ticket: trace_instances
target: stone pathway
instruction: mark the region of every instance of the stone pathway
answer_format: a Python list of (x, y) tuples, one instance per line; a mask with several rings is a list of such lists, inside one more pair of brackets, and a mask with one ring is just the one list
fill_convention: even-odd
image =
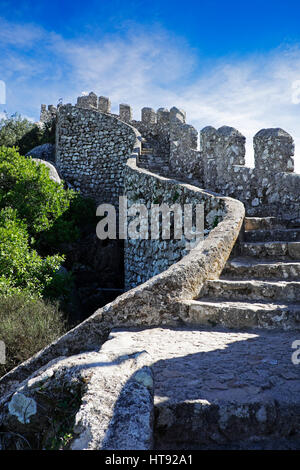
[(292, 343), (300, 338), (300, 333), (261, 330), (235, 331), (222, 329), (184, 328), (156, 328), (140, 330), (116, 330), (111, 334), (124, 353), (124, 344), (130, 353), (146, 350), (150, 356), (154, 376), (155, 438), (157, 448), (186, 448), (266, 448), (271, 448), (275, 445), (279, 448), (300, 448), (300, 366), (292, 363)]
[(112, 333), (118, 336), (118, 341), (125, 341), (132, 351), (146, 350), (150, 355), (154, 379), (155, 431), (155, 447), (161, 449), (300, 449), (300, 365), (292, 363), (293, 343), (300, 340), (300, 230), (296, 227), (290, 227), (273, 217), (255, 218), (245, 218), (243, 234), (224, 270), (220, 279), (208, 281), (199, 294), (199, 299), (182, 302), (183, 316), (198, 327), (160, 328)]

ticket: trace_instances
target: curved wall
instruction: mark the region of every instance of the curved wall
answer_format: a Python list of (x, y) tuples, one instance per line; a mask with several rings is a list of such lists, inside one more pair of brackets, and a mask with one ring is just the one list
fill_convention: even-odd
[[(12, 394), (20, 381), (24, 380), (32, 373), (52, 360), (60, 356), (69, 356), (84, 351), (99, 349), (106, 340), (111, 329), (117, 327), (167, 325), (173, 325), (191, 322), (187, 314), (182, 311), (180, 301), (195, 298), (206, 280), (218, 278), (229, 256), (237, 238), (244, 218), (244, 207), (242, 203), (230, 198), (225, 198), (198, 188), (152, 174), (145, 170), (136, 167), (137, 149), (126, 164), (126, 175), (131, 175), (131, 181), (135, 181), (142, 185), (146, 181), (151, 181), (166, 191), (174, 185), (191, 198), (205, 202), (206, 208), (221, 208), (223, 215), (222, 219), (217, 226), (210, 231), (204, 241), (200, 241), (188, 254), (162, 272), (120, 296), (113, 302), (98, 310), (89, 318), (28, 360), (23, 363), (0, 379), (0, 405), (6, 401), (8, 395)], [(133, 146), (138, 149), (138, 139)]]

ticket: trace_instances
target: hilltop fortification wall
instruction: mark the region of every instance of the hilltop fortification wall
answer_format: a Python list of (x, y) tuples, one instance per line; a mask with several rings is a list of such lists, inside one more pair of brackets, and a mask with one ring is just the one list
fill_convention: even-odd
[(193, 175), (200, 180), (202, 186), (206, 188), (238, 199), (244, 203), (248, 215), (264, 216), (269, 215), (277, 216), (284, 219), (295, 220), (300, 218), (300, 175), (294, 173), (294, 142), (292, 137), (286, 132), (280, 128), (260, 130), (254, 137), (255, 168), (245, 167), (245, 137), (238, 131), (231, 127), (223, 126), (217, 130), (212, 127), (206, 127), (201, 132), (201, 161), (202, 173)]
[[(111, 103), (108, 97), (98, 96), (92, 92), (90, 94), (78, 97), (76, 105), (67, 104), (56, 107), (52, 105), (41, 105), (40, 121), (45, 122), (56, 118), (57, 125), (56, 148), (56, 162), (60, 168), (63, 176), (76, 188), (80, 189), (83, 193), (98, 198), (101, 190), (100, 201), (110, 201), (112, 195), (114, 202), (117, 195), (121, 194), (123, 185), (123, 173), (124, 163), (132, 142), (134, 130), (138, 131), (141, 136), (142, 145), (149, 149), (153, 163), (167, 176), (171, 171), (174, 176), (182, 176), (182, 170), (186, 176), (192, 178), (199, 165), (200, 154), (197, 148), (198, 133), (194, 127), (185, 123), (185, 112), (175, 107), (170, 110), (161, 107), (157, 111), (148, 107), (141, 108), (141, 120), (133, 120), (131, 107), (126, 104), (119, 104), (119, 114), (111, 114)], [(145, 159), (137, 158), (137, 165), (146, 168), (150, 166)], [(96, 175), (103, 169), (102, 179), (103, 185), (102, 191), (99, 186)], [(117, 184), (113, 189), (112, 181)]]
[[(196, 210), (196, 203), (199, 210), (198, 215), (203, 221), (203, 228), (207, 234), (226, 215), (225, 202), (222, 198), (216, 197), (204, 191), (195, 191), (195, 187), (186, 184), (182, 184), (178, 181), (158, 176), (144, 169), (136, 167), (136, 159), (130, 159), (125, 168), (125, 191), (129, 209), (138, 202), (147, 208), (148, 214), (149, 230), (151, 223), (151, 206), (161, 207), (165, 204), (176, 211), (175, 206), (182, 208), (189, 204), (193, 212), (193, 231), (195, 230)], [(148, 239), (141, 238), (128, 238), (125, 242), (124, 264), (125, 268), (125, 285), (126, 291), (145, 282), (154, 276), (161, 273), (178, 261), (189, 254), (191, 245), (195, 239), (183, 230), (180, 239), (169, 238), (163, 239), (160, 222), (158, 229), (162, 234), (156, 239), (151, 238), (150, 229)], [(172, 233), (172, 223), (171, 226), (170, 233)], [(184, 213), (183, 218), (179, 218), (184, 221)], [(175, 221), (173, 227), (175, 228)]]
[(114, 116), (100, 112), (94, 109), (68, 105), (60, 106), (57, 117), (56, 134), (56, 163), (63, 178), (67, 180), (74, 188), (79, 190), (85, 195), (94, 198), (98, 204), (103, 203), (117, 204), (119, 195), (124, 193), (124, 166), (133, 149), (136, 139), (136, 131), (130, 126)]
[[(294, 143), (292, 137), (281, 129), (266, 129), (258, 132), (254, 138), (255, 168), (245, 167), (245, 137), (236, 129), (225, 126), (218, 129), (207, 127), (200, 132), (201, 151), (197, 149), (198, 133), (194, 127), (186, 124), (185, 112), (175, 107), (170, 110), (163, 108), (156, 110), (146, 107), (141, 110), (141, 120), (132, 120), (132, 108), (126, 104), (119, 104), (119, 115), (111, 114), (111, 103), (109, 98), (91, 94), (79, 97), (76, 105), (60, 105), (57, 110), (50, 105), (47, 109), (57, 113), (56, 162), (64, 178), (85, 195), (94, 197), (99, 202), (118, 204), (118, 196), (126, 194), (130, 206), (137, 202), (159, 201), (172, 205), (177, 197), (182, 205), (189, 200), (187, 189), (182, 194), (176, 182), (162, 178), (158, 180), (156, 175), (178, 178), (197, 183), (200, 187), (240, 200), (244, 203), (248, 215), (275, 215), (292, 221), (300, 218), (300, 175), (294, 174)], [(184, 237), (182, 240), (140, 240), (130, 239), (125, 241), (125, 276), (127, 289), (142, 283), (164, 270), (187, 254)], [(134, 148), (136, 157), (134, 164), (126, 165), (127, 159)], [(205, 205), (206, 214), (214, 210), (215, 199)], [(146, 141), (151, 158), (148, 162), (142, 152)]]
[[(3, 429), (18, 429), (17, 436), (26, 441), (37, 431), (36, 423), (45, 428), (49, 423), (49, 416), (41, 388), (48, 390), (62, 384), (64, 390), (73, 385), (77, 397), (80, 377), (81, 406), (76, 416), (75, 434), (80, 437), (73, 448), (99, 448), (92, 439), (104, 433), (120, 442), (118, 429), (124, 438), (131, 435), (128, 429), (139, 429), (132, 434), (139, 437), (134, 448), (141, 447), (140, 429), (143, 433), (143, 448), (152, 448), (152, 407), (153, 379), (148, 365), (152, 359), (144, 350), (136, 352), (136, 344), (126, 332), (118, 344), (111, 338), (98, 353), (108, 338), (109, 331), (115, 327), (179, 326), (195, 323), (195, 315), (189, 307), (191, 299), (197, 299), (207, 281), (218, 279), (231, 253), (241, 229), (246, 209), (249, 215), (275, 215), (292, 221), (300, 218), (300, 175), (295, 174), (293, 165), (294, 145), (292, 137), (281, 129), (264, 129), (254, 136), (255, 168), (245, 167), (245, 138), (235, 129), (225, 126), (217, 130), (209, 126), (201, 131), (201, 151), (197, 151), (197, 133), (193, 127), (185, 124), (185, 113), (176, 108), (155, 111), (150, 108), (143, 108), (141, 121), (133, 121), (130, 106), (120, 104), (120, 116), (110, 114), (110, 99), (91, 94), (79, 98), (76, 106), (66, 105), (55, 111), (57, 122), (57, 163), (64, 177), (85, 194), (92, 196), (99, 202), (116, 202), (119, 195), (126, 194), (130, 208), (136, 203), (143, 203), (147, 209), (154, 203), (203, 203), (207, 233), (205, 238), (199, 241), (186, 253), (185, 239), (167, 243), (163, 240), (127, 240), (125, 250), (126, 284), (130, 290), (98, 310), (85, 321), (0, 379), (0, 423)], [(252, 436), (269, 436), (274, 419), (265, 420), (266, 406), (265, 399), (258, 413), (257, 407), (247, 414)], [(186, 407), (179, 406), (177, 415), (167, 404), (159, 409), (160, 425), (165, 434), (165, 410), (178, 428), (176, 419)], [(232, 416), (225, 407), (220, 415), (219, 424), (228, 421), (228, 442), (234, 442), (231, 437)], [(290, 415), (295, 419), (285, 435), (289, 437), (299, 428), (295, 413), (295, 402), (291, 401)], [(147, 141), (154, 156), (145, 163), (141, 151), (142, 137)], [(129, 422), (137, 416), (138, 427), (122, 427), (124, 415)], [(249, 310), (234, 310), (234, 316), (247, 317)], [(53, 110), (43, 108), (43, 119), (49, 119)], [(123, 385), (126, 392), (118, 396), (126, 400), (114, 400)], [(104, 411), (104, 420), (99, 420), (99, 402)], [(113, 427), (121, 415), (121, 428)], [(208, 311), (205, 315), (207, 323), (213, 322)], [(237, 354), (232, 350), (233, 360), (230, 365), (235, 365)], [(199, 405), (193, 412), (199, 422)], [(129, 368), (122, 368), (125, 359), (130, 362)], [(255, 304), (255, 316), (262, 314)], [(156, 172), (148, 170), (154, 165), (158, 167)], [(204, 352), (212, 351), (210, 342)], [(243, 433), (248, 436), (250, 432), (246, 426)], [(168, 434), (174, 438), (172, 425)], [(113, 374), (108, 371), (111, 366), (115, 368)], [(284, 308), (283, 316), (291, 313)], [(276, 323), (279, 317), (276, 304)], [(272, 287), (272, 301), (274, 294), (276, 288)], [(219, 370), (212, 373), (218, 378)], [(144, 435), (151, 437), (146, 443)], [(131, 397), (138, 397), (138, 402)]]
[[(65, 106), (54, 107), (42, 105), (41, 119), (45, 121), (57, 115), (58, 128), (57, 141), (57, 164), (62, 166), (62, 175), (85, 193), (97, 198), (101, 192), (100, 200), (110, 201), (112, 196), (114, 202), (124, 187), (123, 174), (124, 164), (130, 152), (134, 132), (129, 131), (130, 126), (138, 131), (153, 155), (138, 155), (137, 166), (146, 168), (162, 175), (183, 178), (209, 190), (238, 199), (244, 203), (248, 215), (267, 216), (273, 215), (292, 221), (300, 219), (300, 175), (294, 173), (294, 142), (292, 137), (282, 129), (262, 129), (254, 137), (255, 168), (245, 167), (245, 137), (236, 129), (226, 126), (216, 129), (210, 126), (204, 128), (200, 133), (200, 141), (201, 151), (197, 149), (198, 133), (194, 127), (186, 124), (185, 112), (175, 107), (170, 110), (163, 108), (156, 110), (146, 107), (141, 110), (141, 120), (132, 120), (132, 108), (126, 104), (120, 104), (119, 115), (111, 114), (111, 104), (109, 98), (90, 93), (89, 95), (79, 97), (75, 107), (69, 107), (67, 113)], [(102, 177), (97, 178), (102, 170)]]

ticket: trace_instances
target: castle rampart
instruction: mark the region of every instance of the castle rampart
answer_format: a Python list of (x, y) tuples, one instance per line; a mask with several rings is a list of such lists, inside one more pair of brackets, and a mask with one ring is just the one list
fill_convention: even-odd
[[(103, 171), (101, 196), (99, 200), (115, 200), (123, 191), (123, 170), (133, 137), (129, 139), (130, 128), (136, 129), (147, 144), (144, 155), (138, 157), (137, 164), (166, 176), (182, 177), (188, 180), (197, 182), (201, 187), (241, 200), (245, 205), (248, 215), (275, 215), (291, 220), (300, 218), (299, 207), (299, 199), (300, 175), (294, 174), (294, 143), (292, 137), (282, 129), (263, 129), (256, 134), (253, 140), (255, 159), (255, 168), (245, 167), (245, 137), (236, 129), (226, 126), (216, 129), (210, 126), (203, 129), (200, 133), (201, 150), (197, 149), (198, 133), (194, 127), (187, 124), (185, 112), (175, 107), (168, 109), (160, 108), (156, 111), (148, 106), (141, 110), (141, 120), (132, 120), (132, 108), (127, 104), (119, 104), (119, 115), (111, 114), (111, 104), (109, 98), (97, 95), (92, 92), (88, 95), (79, 97), (76, 106), (67, 105), (58, 107), (42, 105), (41, 118), (44, 122), (57, 116), (58, 127), (57, 136), (57, 163), (65, 177), (85, 194), (98, 198), (100, 194), (100, 185), (96, 175)], [(69, 120), (65, 120), (65, 106), (69, 106), (68, 111), (72, 116), (72, 126)], [(113, 143), (117, 136), (120, 147)]]
[[(0, 420), (4, 431), (15, 427), (19, 404), (34, 400), (37, 421), (27, 422), (23, 412), (20, 431), (22, 439), (37, 433), (36, 423), (47, 424), (49, 414), (43, 406), (43, 394), (39, 393), (41, 382), (47, 392), (58, 383), (74, 384), (74, 377), (84, 378), (84, 391), (73, 429), (76, 439), (70, 448), (141, 448), (140, 430), (147, 430), (143, 448), (152, 448), (153, 384), (171, 379), (167, 395), (164, 388), (156, 390), (156, 428), (161, 429), (155, 436), (166, 434), (165, 416), (171, 424), (168, 431), (171, 442), (181, 442), (180, 432), (188, 436), (191, 422), (200, 428), (195, 440), (195, 444), (227, 447), (257, 445), (260, 438), (269, 440), (273, 447), (281, 436), (298, 438), (299, 418), (293, 390), (297, 390), (297, 376), (289, 374), (290, 352), (274, 376), (274, 350), (282, 358), (282, 345), (291, 346), (291, 336), (277, 328), (299, 330), (299, 264), (299, 229), (290, 230), (290, 224), (300, 225), (300, 175), (294, 173), (294, 141), (283, 129), (263, 129), (254, 136), (255, 167), (245, 167), (245, 137), (233, 127), (206, 127), (201, 132), (201, 150), (197, 149), (198, 132), (186, 123), (185, 113), (177, 108), (143, 108), (140, 121), (133, 120), (130, 105), (121, 104), (118, 116), (110, 113), (110, 99), (91, 94), (79, 98), (76, 105), (42, 108), (43, 120), (56, 118), (56, 163), (67, 183), (99, 202), (118, 204), (120, 195), (126, 195), (128, 207), (143, 203), (146, 212), (153, 205), (199, 204), (204, 208), (205, 237), (188, 246), (185, 232), (178, 238), (125, 237), (124, 264), (127, 291), (89, 317), (75, 328), (0, 379)], [(174, 327), (171, 337), (176, 348), (155, 363), (148, 351), (152, 338), (150, 326), (158, 326), (168, 337), (171, 331), (163, 327)], [(186, 324), (194, 335), (194, 323), (202, 326), (192, 355), (189, 340), (184, 355), (178, 335)], [(131, 331), (120, 331), (120, 342), (107, 334), (115, 327), (125, 329), (144, 327), (146, 343), (132, 341)], [(275, 335), (267, 333), (242, 336), (240, 328), (273, 328)], [(201, 416), (217, 424), (203, 441)], [(134, 445), (126, 446), (128, 431), (132, 416), (139, 427), (133, 426)], [(262, 366), (266, 377), (274, 386), (266, 395), (261, 376)], [(294, 382), (289, 395), (281, 394), (288, 389), (282, 379), (284, 370), (288, 371), (287, 380)], [(246, 216), (243, 233), (236, 248), (238, 256), (229, 259), (243, 225), (246, 207)], [(225, 348), (228, 373), (226, 379), (220, 365)], [(114, 445), (108, 446), (102, 439), (103, 433), (113, 437)], [(203, 374), (195, 365), (200, 359), (206, 363)], [(188, 393), (180, 394), (184, 377)], [(258, 345), (252, 342), (262, 336), (266, 339)], [(146, 402), (147, 420), (141, 419)], [(241, 391), (246, 382), (249, 386), (246, 395)], [(195, 395), (188, 395), (195, 382)], [(161, 347), (155, 341), (151, 352)], [(233, 333), (223, 327), (239, 329)], [(193, 365), (182, 375), (191, 360)], [(201, 406), (204, 389), (205, 407)], [(287, 415), (292, 426), (286, 427)], [(99, 403), (105, 412), (99, 414)], [(118, 420), (122, 427), (113, 427)], [(274, 415), (279, 416), (274, 425)]]
[[(51, 392), (58, 386), (77, 398), (80, 384), (80, 402), (71, 434), (71, 449), (139, 449), (168, 448), (192, 442), (194, 448), (272, 448), (280, 442), (280, 448), (299, 448), (299, 400), (294, 400), (298, 386), (291, 349), (293, 331), (299, 330), (299, 262), (299, 229), (288, 230), (293, 223), (300, 225), (300, 175), (293, 172), (294, 143), (291, 136), (281, 129), (263, 129), (254, 136), (255, 168), (245, 167), (245, 137), (233, 127), (206, 127), (201, 132), (201, 150), (197, 150), (197, 131), (185, 123), (185, 113), (177, 108), (163, 109), (143, 108), (141, 121), (133, 121), (130, 105), (121, 104), (119, 116), (110, 114), (110, 99), (91, 94), (79, 98), (76, 105), (42, 108), (43, 119), (57, 118), (56, 162), (65, 180), (99, 202), (117, 203), (119, 195), (126, 195), (129, 207), (142, 202), (148, 209), (152, 204), (197, 203), (204, 205), (206, 237), (187, 249), (184, 238), (176, 240), (129, 239), (125, 241), (126, 292), (96, 312), (76, 327), (0, 379), (0, 418), (2, 433), (16, 436), (27, 443), (35, 433), (40, 446), (41, 436), (48, 435), (50, 413), (44, 404), (53, 401)], [(228, 259), (244, 224), (245, 208), (248, 216), (245, 220), (245, 239), (238, 242), (239, 257)], [(178, 342), (184, 325), (189, 325), (188, 340)], [(157, 326), (165, 333), (154, 340), (150, 326)], [(155, 356), (165, 340), (167, 354)], [(139, 327), (143, 327), (145, 341), (139, 336), (133, 337)], [(258, 334), (257, 327), (275, 330)], [(203, 431), (203, 421), (215, 425)], [(109, 332), (116, 327), (124, 330), (112, 333), (107, 342)], [(168, 388), (155, 388), (160, 382)], [(279, 328), (292, 330), (288, 335)], [(157, 446), (153, 446), (155, 428)], [(190, 429), (198, 431), (190, 438)], [(202, 326), (196, 332), (195, 323)], [(282, 355), (283, 345), (288, 352)], [(153, 427), (154, 404), (156, 408)]]
[(67, 180), (75, 189), (80, 189), (82, 194), (94, 198), (97, 203), (108, 203), (117, 204), (119, 195), (124, 193), (124, 167), (127, 160), (132, 151), (136, 138), (136, 131), (130, 126), (111, 115), (99, 112), (95, 109), (68, 105), (60, 106), (57, 119), (56, 138), (56, 163), (63, 178)]
[[(185, 204), (192, 204), (195, 209), (195, 204), (202, 205), (204, 217), (203, 226), (208, 234), (212, 229), (217, 219), (219, 221), (226, 215), (225, 201), (206, 192), (195, 192), (194, 187), (187, 185), (183, 185), (176, 181), (163, 177), (157, 178), (157, 175), (136, 166), (136, 161), (132, 158), (125, 167), (125, 191), (129, 208), (138, 201), (150, 210), (151, 204), (167, 204), (171, 209), (176, 202), (182, 209)], [(125, 242), (125, 286), (126, 290), (136, 286), (161, 273), (185, 256), (189, 254), (188, 244), (189, 240), (183, 232), (181, 239), (164, 240), (160, 237), (156, 239), (134, 239), (128, 238)]]
[(47, 106), (44, 104), (41, 105), (40, 118), (40, 122), (45, 123), (50, 122), (54, 119), (56, 118), (57, 113), (57, 109), (56, 107), (52, 105), (48, 105), (48, 109)]
[(300, 175), (294, 173), (294, 143), (292, 137), (282, 129), (263, 129), (254, 136), (255, 168), (245, 167), (245, 137), (233, 128), (224, 126), (217, 130), (211, 127), (204, 128), (201, 132), (201, 161), (202, 173), (193, 175), (200, 180), (202, 186), (208, 189), (237, 198), (245, 204), (247, 214), (260, 216), (269, 215), (278, 216), (289, 220), (300, 219)]

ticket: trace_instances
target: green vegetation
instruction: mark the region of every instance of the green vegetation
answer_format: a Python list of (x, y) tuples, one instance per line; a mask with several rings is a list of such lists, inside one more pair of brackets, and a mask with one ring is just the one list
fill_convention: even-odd
[(28, 228), (30, 235), (35, 236), (41, 231), (49, 229), (57, 218), (61, 216), (69, 207), (70, 201), (74, 196), (73, 192), (64, 190), (63, 184), (58, 184), (51, 180), (49, 176), (49, 170), (45, 165), (39, 164), (32, 160), (20, 155), (14, 148), (0, 147), (0, 208), (11, 207), (17, 211), (17, 216), (25, 222)]
[(5, 278), (13, 285), (27, 290), (32, 293), (43, 294), (45, 290), (51, 284), (54, 274), (59, 268), (61, 264), (64, 260), (63, 256), (56, 255), (43, 258), (34, 250), (30, 247), (29, 240), (29, 236), (25, 225), (23, 221), (17, 218), (16, 211), (8, 207), (0, 210), (0, 268), (1, 278)]
[(93, 201), (83, 198), (80, 194), (65, 188), (63, 184), (52, 181), (47, 167), (19, 154), (16, 149), (2, 146), (0, 150), (0, 325), (0, 339), (4, 341), (8, 349), (8, 363), (0, 369), (0, 374), (5, 372), (44, 347), (65, 331), (65, 323), (56, 305), (52, 305), (49, 301), (58, 301), (62, 309), (68, 304), (72, 287), (72, 274), (60, 269), (65, 259), (63, 246), (67, 243), (79, 240), (87, 225), (95, 223), (95, 206)]
[(37, 249), (42, 249), (44, 254), (48, 251), (52, 253), (54, 249), (59, 249), (59, 244), (77, 240), (84, 226), (95, 222), (95, 205), (93, 201), (82, 197), (78, 192), (64, 188), (63, 183), (58, 184), (49, 178), (49, 170), (44, 164), (38, 164), (33, 160), (20, 155), (15, 148), (0, 147), (0, 209), (11, 208), (15, 210), (16, 217), (23, 222), (31, 239), (31, 244), (36, 244)]
[(10, 116), (6, 115), (5, 118), (0, 119), (0, 146), (13, 147), (18, 147), (21, 154), (25, 155), (28, 152), (33, 148), (44, 143), (55, 143), (55, 123), (54, 121), (46, 123), (42, 126), (39, 126), (27, 119), (16, 113)]
[(75, 417), (80, 407), (83, 384), (78, 380), (74, 380), (71, 387), (69, 384), (62, 383), (61, 389), (53, 390), (51, 394), (49, 390), (40, 390), (39, 393), (40, 398), (44, 400), (44, 404), (49, 408), (49, 431), (45, 433), (43, 441), (45, 450), (67, 450), (74, 438), (73, 429), (74, 429)]
[(33, 299), (28, 294), (23, 292), (19, 293), (11, 291), (9, 296), (0, 295), (0, 338), (5, 341), (6, 349), (6, 364), (0, 366), (0, 376), (4, 374), (17, 365), (25, 360), (50, 343), (66, 331), (66, 324), (62, 313), (60, 312), (57, 304), (47, 302), (41, 299)]

